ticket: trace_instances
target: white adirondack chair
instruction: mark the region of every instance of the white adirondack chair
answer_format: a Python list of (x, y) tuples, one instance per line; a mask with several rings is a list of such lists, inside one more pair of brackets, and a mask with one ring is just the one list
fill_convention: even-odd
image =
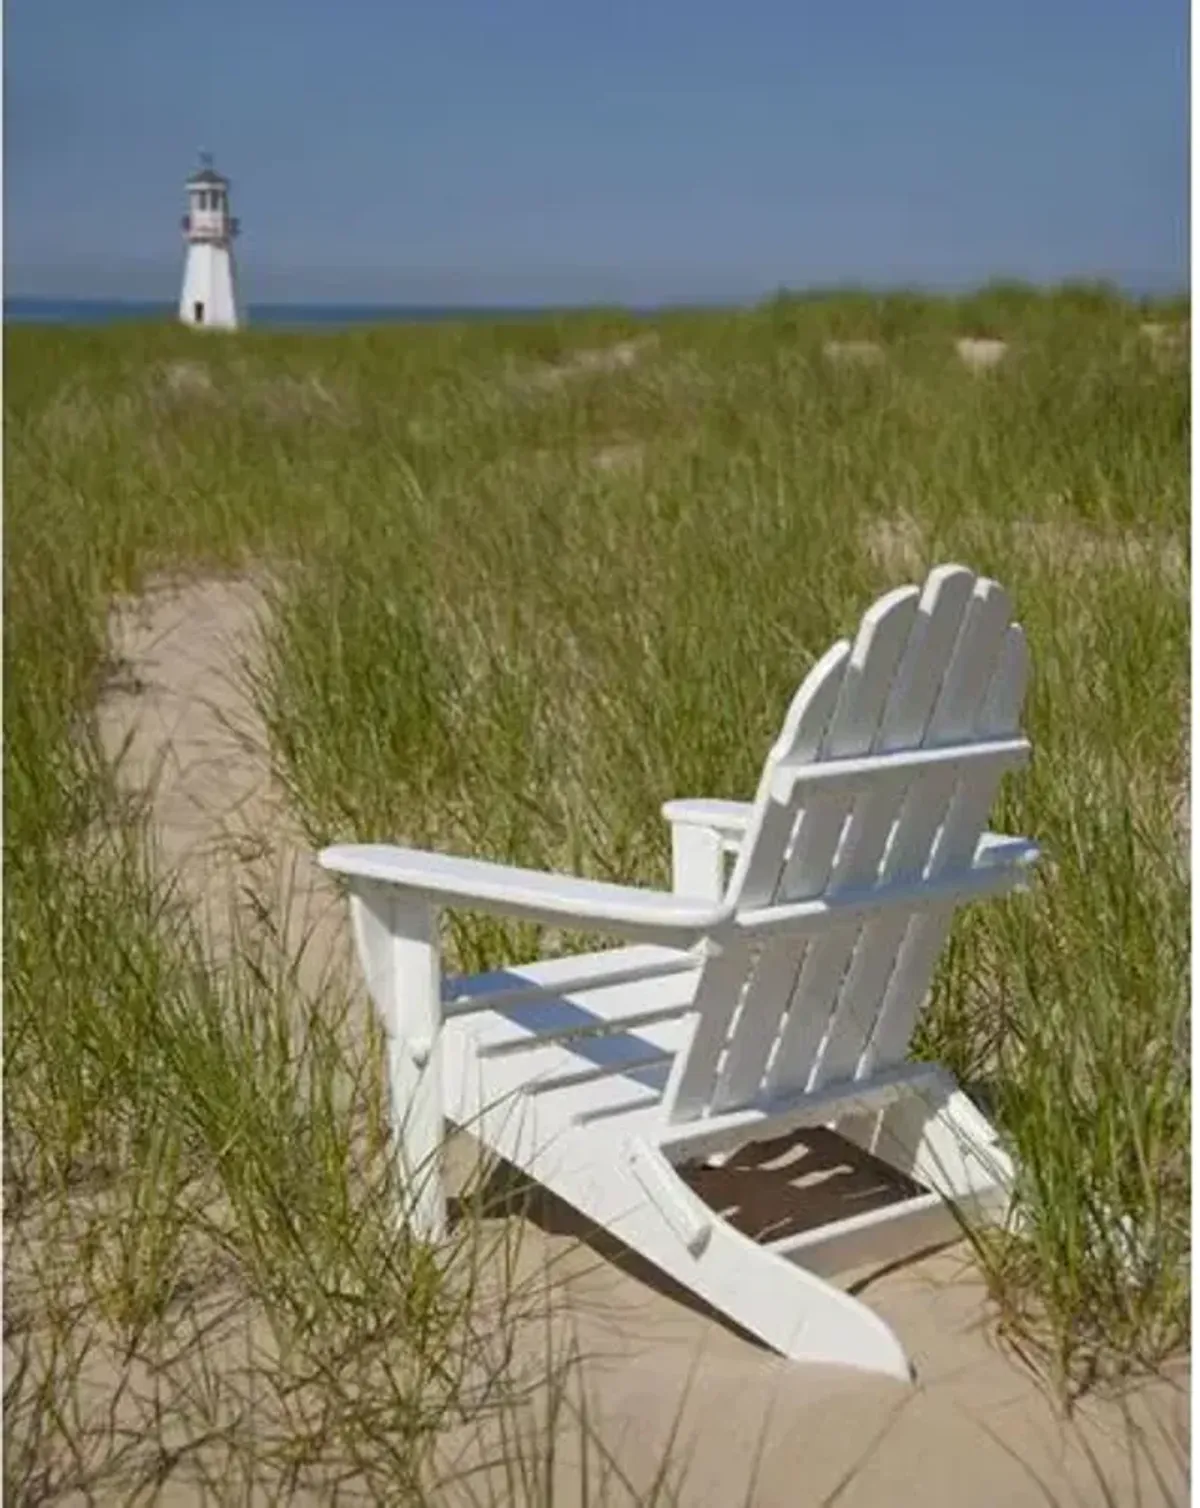
[[(956, 905), (1018, 886), (1038, 852), (1032, 843), (983, 831), (998, 784), (1030, 751), (1017, 726), (1027, 675), (1027, 644), (1002, 587), (959, 566), (943, 566), (923, 586), (892, 591), (866, 613), (854, 642), (838, 641), (810, 672), (791, 705), (752, 802), (679, 799), (663, 808), (674, 832), (674, 892), (660, 892), (381, 845), (336, 846), (321, 854), (322, 865), (349, 878), (356, 945), (389, 1040), (390, 1088), (398, 1154), (415, 1191), (411, 1218), (433, 1239), (446, 1218), (437, 1157), (448, 1117), (782, 1355), (910, 1378), (909, 1359), (888, 1325), (827, 1277), (865, 1263), (892, 1261), (960, 1234), (959, 1217), (1005, 1218), (1014, 1170), (991, 1124), (939, 1066), (910, 1061), (907, 1049)], [(892, 1165), (924, 1190), (913, 1197), (763, 1244), (738, 1231), (702, 1201), (676, 1169), (814, 1125), (828, 1127)], [(454, 905), (623, 937), (633, 945), (441, 983), (437, 935), (439, 908)]]

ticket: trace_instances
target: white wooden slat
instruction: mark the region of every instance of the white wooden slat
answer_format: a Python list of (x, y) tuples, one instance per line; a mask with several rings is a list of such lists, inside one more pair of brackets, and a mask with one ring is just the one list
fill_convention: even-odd
[(961, 566), (949, 565), (932, 571), (922, 592), (909, 653), (897, 677), (884, 719), (885, 734), (880, 746), (881, 752), (918, 747), (923, 743), (928, 722), (952, 656), (976, 579), (974, 573)]
[(740, 1004), (754, 952), (752, 941), (730, 941), (704, 965), (696, 992), (696, 1028), (688, 1051), (676, 1060), (667, 1093), (668, 1113), (672, 1120), (687, 1120), (701, 1113), (707, 1106), (730, 1023)]
[(612, 1102), (634, 1091), (660, 1098), (675, 1055), (685, 1043), (690, 1023), (681, 1017), (632, 1031), (564, 1042), (531, 1040), (525, 1052), (496, 1058), (475, 1060), (475, 1067), (485, 1074), (482, 1103), (498, 1103), (515, 1096), (538, 1096), (608, 1080), (613, 1086), (607, 1097)]
[[(732, 1111), (672, 1124), (666, 1121), (662, 1093), (667, 1074), (656, 1066), (552, 1089), (527, 1098), (526, 1106), (511, 1109), (515, 1116), (540, 1122), (539, 1129), (548, 1138), (572, 1124), (605, 1129), (619, 1121), (622, 1133), (643, 1136), (675, 1164), (703, 1157), (752, 1141), (769, 1140), (807, 1127), (827, 1125), (848, 1115), (874, 1113), (915, 1095), (922, 1100), (946, 1096), (955, 1086), (945, 1071), (936, 1064), (908, 1062), (877, 1075), (870, 1084), (855, 1082), (829, 1086), (819, 1094), (769, 1100)], [(481, 1083), (474, 1063), (475, 1106), (504, 1104), (522, 1098), (523, 1082), (495, 1073), (490, 1064)], [(569, 1074), (576, 1061), (564, 1048), (549, 1048), (558, 1061), (547, 1060), (543, 1078)]]
[(829, 892), (807, 901), (742, 913), (733, 924), (739, 932), (758, 940), (790, 931), (811, 935), (819, 934), (847, 923), (864, 921), (886, 915), (907, 915), (934, 908), (946, 902), (966, 901), (1004, 893), (1022, 882), (1027, 875), (1024, 855), (1018, 862), (998, 863), (986, 856), (970, 867), (937, 877), (870, 885), (836, 894)]
[(729, 899), (736, 904), (753, 906), (768, 903), (775, 895), (794, 830), (796, 812), (790, 801), (777, 801), (772, 794), (774, 771), (781, 762), (807, 762), (816, 758), (835, 710), (851, 654), (851, 645), (843, 640), (834, 645), (811, 671), (790, 706), (782, 732), (766, 761), (755, 803), (755, 814), (748, 826), (730, 884)]
[[(924, 783), (918, 801), (907, 803), (885, 871), (885, 879), (901, 865), (922, 868), (930, 880), (965, 870), (973, 858), (1003, 769), (993, 763), (962, 762), (949, 795)], [(977, 725), (1006, 636), (1011, 607), (1007, 594), (993, 580), (976, 581), (926, 732), (926, 743), (955, 745), (972, 736), (980, 738)], [(904, 952), (917, 964), (908, 936), (910, 929), (890, 917), (863, 928), (843, 982), (840, 1001), (809, 1083), (813, 1087), (839, 1080), (855, 1070), (871, 1037), (892, 975)], [(946, 913), (944, 908), (922, 917), (919, 930), (936, 932)], [(912, 981), (922, 997), (927, 989), (914, 970)], [(919, 999), (910, 1016), (909, 1032), (915, 1022)], [(936, 948), (929, 960), (930, 977), (936, 958)]]
[(980, 771), (960, 780), (949, 805), (945, 820), (932, 843), (927, 873), (930, 878), (938, 878), (948, 871), (962, 868), (971, 862), (996, 797), (1003, 772)]
[[(957, 872), (945, 879), (887, 888), (894, 898), (886, 910), (879, 887), (863, 899), (823, 900), (812, 904), (826, 909), (825, 925), (813, 918), (813, 929), (822, 946), (810, 949), (796, 991), (796, 1000), (808, 1000), (838, 988), (837, 971), (852, 957), (853, 978), (848, 973), (841, 988), (852, 1001), (861, 998), (877, 1003), (914, 917), (1010, 890), (1023, 882), (1027, 871), (1027, 851), (1020, 860), (1005, 864), (978, 863), (964, 876)], [(810, 1083), (815, 1087), (838, 1076), (834, 1064), (843, 1063), (848, 1072), (859, 1052), (853, 1048), (829, 1048), (835, 1020), (812, 1010), (797, 1010), (794, 1005), (778, 1050), (789, 1055), (767, 1069), (766, 1084), (771, 1093), (792, 1093)], [(864, 1016), (856, 1010), (844, 1029), (864, 1032), (874, 1024), (874, 1008), (867, 1004)], [(824, 1040), (830, 1064), (817, 1078), (811, 1077), (811, 1067)], [(864, 911), (884, 913), (868, 930), (857, 930)], [(838, 928), (839, 911), (852, 913), (853, 921)], [(836, 929), (844, 939), (840, 947), (827, 940)]]
[[(933, 971), (956, 909), (954, 899), (913, 914), (882, 918), (864, 927), (846, 982), (846, 996), (853, 1004), (825, 1047), (813, 1087), (844, 1076), (858, 1063), (861, 1072), (880, 1062), (896, 1062), (906, 1056), (919, 1009), (932, 983)], [(971, 863), (978, 837), (992, 805), (999, 776), (982, 776), (973, 785), (970, 805), (960, 801), (962, 786), (955, 795), (936, 847), (936, 869), (925, 878), (927, 890), (960, 873)], [(876, 1052), (864, 1057), (872, 1034), (877, 1038)], [(951, 847), (941, 841), (947, 832), (958, 836)], [(907, 1004), (899, 1004), (904, 991)]]
[[(804, 1082), (815, 1088), (852, 1071), (874, 1027), (876, 1016), (911, 920), (912, 911), (899, 910), (829, 939), (825, 949), (833, 956), (829, 967), (837, 971), (841, 990), (836, 1007), (829, 1014), (822, 1040), (813, 1043), (811, 1032), (803, 1045), (812, 1048), (806, 1071), (804, 1058), (798, 1050), (773, 1080), (782, 1091)], [(952, 772), (938, 772), (919, 779), (909, 794), (883, 864), (882, 883), (919, 885), (933, 840), (956, 785)]]
[(527, 1113), (540, 1118), (546, 1113), (559, 1122), (587, 1114), (597, 1117), (624, 1114), (639, 1105), (653, 1111), (656, 1123), (663, 1119), (663, 1096), (673, 1060), (686, 1045), (692, 1026), (691, 1018), (679, 1017), (634, 1031), (566, 1042), (532, 1040), (526, 1052), (486, 1058), (475, 1055), (469, 1027), (449, 1027), (446, 1034), (451, 1062), (447, 1078), (452, 1098), (455, 1091), (454, 1072), (467, 1071), (470, 1081), (468, 1098), (478, 1109), (520, 1099), (546, 1103), (547, 1112), (531, 1104)]
[[(662, 1094), (670, 1062), (685, 1045), (693, 1025), (690, 1015), (699, 963), (694, 956), (651, 946), (640, 946), (565, 959), (548, 960), (451, 983), (457, 994), (468, 993), (473, 1010), (450, 1017), (444, 1034), (460, 1067), (464, 1051), (481, 1081), (478, 1099), (485, 1105), (525, 1093), (540, 1094), (569, 1086), (579, 1090), (593, 1080), (612, 1079), (622, 1093)], [(511, 981), (519, 980), (523, 989), (514, 990)], [(452, 1102), (456, 1086), (447, 1082)]]
[(939, 1193), (924, 1193), (765, 1243), (772, 1252), (799, 1263), (807, 1270), (828, 1277), (860, 1267), (879, 1266), (908, 1253), (946, 1244), (962, 1236), (962, 1224), (951, 1207)]
[[(879, 740), (881, 718), (885, 715), (895, 677), (912, 634), (920, 598), (918, 588), (908, 586), (888, 594), (865, 613), (839, 693), (837, 706), (820, 750), (819, 766), (828, 763), (844, 771), (851, 762), (870, 756)], [(810, 779), (793, 787), (792, 798), (805, 802), (792, 852), (776, 898), (781, 901), (807, 898), (818, 893), (827, 884), (853, 804), (853, 789), (822, 789), (818, 771), (809, 770)]]
[(868, 1085), (858, 1081), (829, 1086), (819, 1093), (765, 1098), (755, 1104), (688, 1122), (659, 1127), (653, 1137), (669, 1160), (676, 1162), (702, 1157), (745, 1142), (770, 1140), (807, 1127), (828, 1125), (844, 1117), (876, 1112), (906, 1097), (948, 1093), (954, 1087), (946, 1072), (935, 1064), (911, 1062), (878, 1074)]
[(777, 1046), (765, 1073), (769, 1093), (785, 1095), (805, 1089), (814, 1058), (827, 1031), (832, 1004), (836, 999), (843, 971), (858, 932), (858, 923), (856, 918), (839, 927), (823, 929), (813, 940), (807, 951), (789, 1003), (788, 1013)]
[[(875, 742), (879, 749), (897, 754), (923, 744), (931, 714), (959, 640), (972, 597), (976, 577), (961, 567), (949, 567), (933, 573), (920, 597), (902, 658), (895, 663), (892, 687)], [(907, 790), (883, 787), (859, 803), (853, 835), (830, 882), (831, 893), (897, 877), (918, 879), (931, 841), (954, 786), (955, 768), (935, 765), (922, 771), (919, 764)], [(808, 1085), (823, 1044), (836, 1030), (840, 1013), (844, 1032), (869, 1033), (874, 1017), (861, 1021), (859, 1003), (849, 995), (845, 981), (861, 934), (859, 926), (833, 928), (812, 942), (797, 984), (785, 1026), (770, 1065), (767, 1083), (774, 1093), (796, 1092)], [(886, 918), (879, 928), (879, 943), (893, 952), (876, 966), (889, 972), (906, 925)]]
[[(861, 1054), (857, 1073), (867, 1075), (904, 1057), (922, 1003), (929, 988), (937, 957), (953, 919), (954, 906), (946, 905), (913, 919), (897, 951), (896, 965), (887, 984), (872, 1033)], [(1016, 624), (1003, 629), (999, 649), (991, 657), (992, 675), (979, 698), (975, 716), (977, 731), (984, 737), (1006, 736), (1017, 729), (1027, 681), (1028, 655), (1023, 632)], [(931, 859), (931, 880), (964, 863), (976, 852), (1001, 776), (983, 772), (963, 782), (964, 790), (955, 798)]]
[(821, 893), (827, 882), (842, 838), (853, 797), (835, 789), (821, 792), (802, 810), (795, 841), (780, 883), (771, 899), (771, 904), (781, 904), (810, 898)]
[[(993, 652), (989, 641), (982, 642), (978, 650), (979, 661), (990, 660), (990, 672), (985, 691), (976, 697), (974, 708), (965, 707), (959, 715), (964, 720), (973, 719), (975, 730), (983, 739), (1014, 732), (1018, 727), (1027, 679), (1028, 657), (1024, 634), (1018, 625), (1006, 625), (992, 604), (990, 631), (997, 644)], [(934, 878), (950, 868), (966, 864), (973, 856), (983, 834), (1004, 770), (983, 768), (964, 771), (930, 857), (927, 873)], [(938, 709), (939, 724), (957, 736), (956, 725)], [(1008, 609), (1007, 598), (997, 589), (996, 597), (1002, 598), (1005, 613)]]
[[(587, 1126), (603, 1132), (609, 1124), (620, 1124), (622, 1130), (644, 1126), (655, 1129), (662, 1127), (664, 1093), (670, 1070), (667, 1064), (651, 1064), (645, 1067), (527, 1095), (523, 1082), (507, 1089), (493, 1082), (492, 1073), (474, 1097), (479, 1105), (500, 1105), (507, 1099), (514, 1104), (514, 1114), (528, 1120), (534, 1143), (540, 1145), (545, 1134), (554, 1135), (565, 1125)], [(568, 1073), (576, 1062), (565, 1049), (555, 1048), (561, 1055), (561, 1072)], [(559, 1069), (547, 1068), (543, 1076), (548, 1077)]]
[(1029, 674), (1029, 653), (1025, 633), (1019, 624), (1013, 623), (1007, 628), (1003, 645), (983, 707), (978, 726), (980, 732), (989, 738), (1003, 737), (1007, 731), (1018, 727)]
[[(973, 573), (960, 566), (946, 566), (932, 572), (923, 592), (910, 654), (901, 670), (886, 716), (881, 752), (898, 752), (916, 747), (929, 752), (929, 735), (934, 713), (946, 683), (953, 675), (960, 685), (964, 675), (953, 666), (978, 583)], [(941, 821), (953, 791), (954, 777), (932, 768), (910, 785), (892, 836), (886, 873), (891, 877), (905, 876), (923, 870), (931, 837)]]
[[(661, 1095), (669, 1073), (669, 1066), (685, 1037), (687, 1022), (675, 1021), (649, 1028), (635, 1036), (612, 1036), (590, 1040), (585, 1051), (577, 1040), (563, 1048), (553, 1044), (538, 1048), (523, 1056), (516, 1070), (525, 1093), (539, 1095), (597, 1080), (610, 1079), (624, 1087), (635, 1084), (656, 1088)], [(567, 1056), (564, 1062), (560, 1055), (565, 1051)]]
[(897, 918), (883, 918), (861, 929), (855, 942), (843, 986), (842, 998), (809, 1080), (809, 1086), (815, 1089), (856, 1073), (866, 1045), (876, 1027), (885, 995), (912, 924), (912, 913)]
[[(647, 1005), (622, 1016), (618, 1025), (596, 1019), (586, 1020), (583, 1015), (573, 1016), (567, 1010), (556, 1014), (561, 1024), (548, 1024), (556, 1018), (547, 1015), (535, 1031), (528, 1030), (525, 1023), (514, 1024), (509, 1016), (507, 1034), (479, 1044), (477, 1050), (481, 1058), (498, 1057), (525, 1052), (533, 1043), (558, 1043), (565, 1044), (652, 1026), (673, 1020), (691, 1012), (695, 981), (688, 979), (680, 997), (664, 1005)], [(646, 999), (644, 989), (638, 992), (637, 998)]]
[(960, 779), (953, 768), (935, 770), (917, 778), (908, 791), (888, 850), (884, 878), (890, 881), (904, 879), (916, 882), (926, 871), (932, 844), (951, 804)]
[[(846, 641), (838, 641), (811, 670), (789, 708), (782, 732), (766, 762), (752, 816), (730, 882), (726, 902), (735, 906), (754, 906), (769, 902), (776, 893), (795, 822), (794, 806), (776, 801), (770, 792), (773, 770), (782, 759), (812, 760), (818, 753), (837, 704), (852, 649)], [(730, 939), (704, 963), (696, 994), (697, 1026), (688, 1052), (677, 1059), (668, 1091), (668, 1107), (671, 1118), (686, 1119), (701, 1113), (708, 1106), (730, 1028), (752, 976), (758, 949), (748, 942)]]
[[(886, 595), (864, 618), (838, 698), (838, 706), (820, 750), (820, 762), (847, 763), (869, 754), (878, 738), (879, 726), (896, 668), (912, 630), (919, 593), (913, 587)], [(852, 806), (853, 791), (842, 789), (817, 789), (801, 786), (792, 793), (806, 802), (798, 827), (797, 838), (775, 900), (784, 903), (817, 895), (828, 883)]]
[[(874, 746), (891, 685), (911, 630), (920, 593), (911, 586), (888, 594), (865, 614), (842, 679), (835, 711), (819, 749), (820, 759), (848, 759), (867, 754)], [(719, 1112), (751, 1099), (758, 1090), (808, 945), (802, 937), (773, 939), (762, 952), (741, 1004), (709, 1106)], [(782, 903), (813, 898), (826, 886), (854, 800), (852, 791), (794, 787), (790, 798), (799, 818), (794, 843), (774, 899)]]
[(798, 932), (789, 930), (767, 939), (758, 956), (753, 975), (744, 994), (737, 1019), (733, 1023), (709, 1104), (711, 1109), (721, 1111), (752, 1098), (755, 1094), (787, 1004), (808, 939)]
[(836, 788), (844, 795), (887, 790), (893, 800), (917, 775), (951, 767), (958, 773), (965, 767), (981, 763), (1010, 766), (1023, 762), (1030, 750), (1029, 741), (1023, 738), (972, 741), (855, 757), (832, 758), (805, 765), (780, 764), (775, 771), (773, 790), (776, 799), (785, 803), (799, 789), (803, 798), (814, 795), (820, 790)]
[[(884, 918), (863, 928), (843, 984), (842, 999), (810, 1081), (811, 1088), (842, 1078), (859, 1066), (877, 1025), (893, 975), (901, 969), (916, 997), (904, 1009), (892, 1004), (892, 1038), (903, 1025), (907, 1030), (901, 1045), (897, 1037), (892, 1051), (904, 1054), (941, 945), (928, 946), (933, 937), (944, 938), (953, 904), (925, 912), (919, 919)], [(923, 806), (914, 820), (907, 810), (887, 871), (924, 870), (929, 881), (964, 872), (973, 859), (1002, 772), (997, 766), (965, 765), (947, 800), (944, 791), (921, 791)], [(1008, 627), (1009, 599), (994, 582), (980, 581), (975, 588), (945, 681), (930, 719), (927, 739), (957, 741), (970, 735), (981, 712)], [(927, 966), (928, 976), (922, 983), (921, 968)]]
[[(850, 948), (857, 933), (856, 923), (831, 927), (811, 939), (798, 957), (799, 968), (788, 982), (781, 1007), (787, 1013), (771, 1055), (762, 1061), (760, 1075), (766, 1073), (772, 1089), (793, 1087), (783, 1077), (787, 1061), (810, 1061), (822, 1038)], [(869, 797), (861, 798), (828, 882), (828, 899), (834, 900), (856, 886), (866, 886), (873, 880), (889, 830), (894, 800), (881, 802)], [(802, 1087), (806, 1070), (795, 1087)]]
[(583, 955), (469, 977), (445, 980), (442, 992), (443, 1018), (450, 1019), (485, 1009), (496, 1011), (530, 1005), (583, 990), (646, 981), (699, 968), (701, 954), (647, 944)]
[[(932, 878), (970, 861), (984, 831), (1004, 770), (980, 769), (966, 772), (958, 787), (931, 855), (927, 872)], [(1003, 734), (1018, 727), (1027, 678), (1028, 656), (1023, 632), (1017, 624), (1003, 628), (986, 691), (977, 700), (974, 716), (978, 733), (990, 737), (994, 726)]]
[[(847, 986), (846, 976), (860, 933), (860, 923), (829, 930), (812, 941), (796, 991), (797, 1002), (770, 1069), (769, 1082), (772, 1089), (782, 1093), (805, 1085), (825, 1034), (834, 1030), (838, 1019), (854, 1015), (856, 998), (853, 988)], [(860, 804), (861, 821), (856, 843), (847, 845), (847, 853), (830, 881), (831, 899), (876, 882), (892, 826), (895, 802), (885, 791), (877, 798), (865, 797)], [(863, 1028), (864, 1042), (874, 1014)]]
[(951, 743), (975, 733), (977, 723), (1010, 620), (1011, 604), (1008, 595), (998, 583), (982, 578), (975, 586), (945, 680), (931, 715), (926, 743)]
[[(620, 1056), (615, 1053), (596, 1060), (577, 1055), (575, 1065), (565, 1070), (540, 1072), (529, 1081), (525, 1093), (539, 1095), (566, 1088), (573, 1088), (597, 1080), (618, 1077), (643, 1083), (656, 1083), (660, 1088), (665, 1081), (666, 1072), (675, 1055), (673, 1050), (657, 1049), (648, 1044), (639, 1046), (631, 1043), (622, 1047)], [(659, 1076), (652, 1080), (648, 1075), (656, 1070)]]
[(851, 757), (867, 753), (874, 745), (898, 667), (915, 621), (921, 593), (918, 588), (909, 586), (886, 594), (864, 614), (840, 693), (834, 716), (821, 750), (825, 758)]
[(669, 964), (680, 958), (694, 958), (699, 955), (654, 944), (642, 943), (508, 965), (478, 974), (446, 976), (442, 999), (448, 1003), (478, 997), (495, 998), (511, 988), (550, 989), (561, 990), (577, 979), (586, 984), (606, 982), (618, 971), (649, 969), (658, 964)]
[(522, 1052), (533, 1043), (562, 1042), (633, 1029), (672, 1019), (692, 1009), (697, 978), (695, 970), (636, 981), (608, 984), (547, 997), (542, 1000), (514, 1008), (503, 1007), (480, 1018), (477, 1026), (473, 1018), (466, 1018), (479, 1056), (491, 1058)]
[(949, 932), (956, 909), (952, 902), (928, 910), (911, 920), (898, 953), (897, 960), (879, 1009), (873, 1033), (862, 1052), (858, 1072), (861, 1077), (904, 1059), (918, 1014), (928, 992), (937, 958)]

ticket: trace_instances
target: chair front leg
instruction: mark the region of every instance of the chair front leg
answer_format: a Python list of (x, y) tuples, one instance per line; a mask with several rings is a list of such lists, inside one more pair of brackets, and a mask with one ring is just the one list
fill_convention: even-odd
[(426, 1240), (440, 1239), (447, 1225), (442, 1159), (444, 1127), (441, 1049), (441, 975), (437, 909), (424, 899), (390, 886), (361, 881), (353, 883), (351, 910), (355, 940), (367, 985), (384, 1029), (387, 1052), (390, 1127), (403, 1197), (402, 1210), (414, 1233)]

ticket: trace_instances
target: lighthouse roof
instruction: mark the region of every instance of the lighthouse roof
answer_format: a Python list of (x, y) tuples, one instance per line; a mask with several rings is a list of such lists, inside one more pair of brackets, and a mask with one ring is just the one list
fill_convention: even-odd
[(189, 184), (202, 184), (227, 186), (228, 180), (214, 170), (212, 155), (203, 151), (200, 155), (200, 168), (187, 179)]

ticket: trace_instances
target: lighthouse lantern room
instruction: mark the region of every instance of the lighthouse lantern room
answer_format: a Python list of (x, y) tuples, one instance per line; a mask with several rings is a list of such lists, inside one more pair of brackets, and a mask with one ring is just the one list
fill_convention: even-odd
[(183, 218), (182, 227), (186, 243), (186, 258), (178, 317), (185, 324), (197, 327), (232, 330), (239, 326), (239, 316), (232, 244), (240, 225), (229, 213), (229, 181), (213, 169), (211, 157), (204, 153), (199, 170), (187, 180), (188, 212)]

